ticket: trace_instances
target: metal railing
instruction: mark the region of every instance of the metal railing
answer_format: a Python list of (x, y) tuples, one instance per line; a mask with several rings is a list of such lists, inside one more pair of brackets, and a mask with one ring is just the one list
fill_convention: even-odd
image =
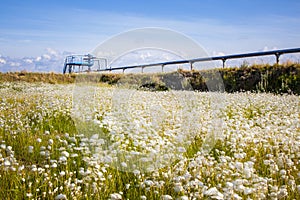
[(225, 67), (225, 63), (227, 60), (234, 59), (264, 56), (275, 55), (277, 64), (279, 63), (279, 59), (281, 55), (286, 54), (296, 53), (300, 53), (300, 48), (294, 48), (290, 49), (285, 49), (268, 51), (239, 54), (228, 55), (222, 56), (210, 57), (206, 57), (193, 59), (181, 60), (164, 62), (147, 64), (116, 67), (111, 67), (103, 69), (99, 69), (96, 71), (106, 71), (121, 70), (125, 71), (126, 69), (141, 68), (143, 73), (143, 69), (149, 67), (161, 66), (163, 72), (163, 68), (168, 65), (185, 64), (190, 64), (190, 69), (193, 70), (193, 64), (198, 62), (202, 62), (211, 61), (221, 60), (223, 64), (223, 68)]

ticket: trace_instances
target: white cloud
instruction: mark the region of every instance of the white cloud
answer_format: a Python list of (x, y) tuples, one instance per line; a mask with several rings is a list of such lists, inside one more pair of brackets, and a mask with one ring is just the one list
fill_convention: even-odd
[(46, 59), (50, 60), (51, 58), (51, 56), (47, 54), (45, 54), (42, 56), (45, 60)]
[(9, 65), (13, 67), (17, 67), (21, 66), (21, 63), (17, 62), (10, 62)]
[(24, 59), (24, 62), (31, 64), (34, 62), (32, 59)]
[(0, 64), (6, 64), (6, 60), (2, 58), (0, 58)]
[[(43, 56), (31, 57), (18, 58), (6, 57), (1, 57), (0, 60), (0, 67), (1, 65), (0, 72), (17, 71), (21, 71), (23, 70), (35, 72), (62, 72), (63, 65), (66, 52), (61, 53), (54, 50), (53, 50), (51, 54), (49, 53), (49, 49), (45, 49), (47, 53), (42, 55)], [(5, 60), (5, 64), (3, 61), (1, 63), (1, 60)], [(55, 51), (56, 53), (53, 52)], [(55, 56), (53, 55), (56, 54)]]
[(58, 56), (59, 54), (57, 51), (51, 48), (46, 48), (47, 53), (54, 56)]

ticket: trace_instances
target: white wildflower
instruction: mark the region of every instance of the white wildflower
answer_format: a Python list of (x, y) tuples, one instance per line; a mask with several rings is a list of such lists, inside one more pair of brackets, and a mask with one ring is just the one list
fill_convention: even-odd
[(282, 169), (281, 171), (280, 169), (280, 175), (282, 176), (286, 175), (286, 170)]
[(236, 200), (242, 200), (243, 198), (237, 194), (236, 193), (233, 195), (233, 199)]
[(233, 188), (234, 184), (230, 182), (226, 182), (226, 187), (231, 188)]
[(144, 181), (145, 185), (150, 186), (150, 187), (154, 185), (154, 182), (151, 180), (146, 180)]
[(288, 193), (287, 189), (285, 188), (281, 188), (278, 193), (277, 196), (278, 199), (282, 199), (286, 197), (287, 197)]
[(4, 166), (6, 166), (7, 167), (11, 165), (11, 162), (7, 159), (5, 159), (4, 164), (3, 162)]
[(54, 162), (51, 166), (51, 168), (57, 168), (57, 163)]
[(56, 196), (55, 199), (56, 200), (66, 200), (67, 199), (66, 195), (62, 194), (60, 194)]
[(127, 163), (123, 162), (121, 164), (122, 167), (126, 168), (127, 167)]
[(34, 147), (33, 146), (29, 146), (28, 148), (28, 152), (30, 153), (34, 153), (33, 152)]
[(61, 175), (59, 176), (65, 176), (66, 172), (65, 174), (65, 171), (61, 171), (59, 174)]
[(67, 151), (63, 151), (62, 153), (61, 151), (61, 155), (67, 158), (69, 157), (69, 153)]
[(174, 186), (174, 191), (178, 193), (178, 192), (182, 192), (184, 189), (182, 185), (180, 184), (182, 183), (175, 183)]
[(169, 195), (162, 195), (161, 198), (161, 200), (172, 200), (173, 198)]
[(186, 151), (187, 150), (183, 147), (178, 147), (177, 149), (179, 153), (185, 153)]
[(48, 142), (49, 145), (52, 145), (54, 141), (52, 140), (54, 139), (49, 139)]
[(297, 190), (300, 195), (300, 185), (297, 185)]
[(1, 144), (0, 146), (2, 149), (6, 149), (6, 144)]
[(203, 193), (205, 194), (203, 195), (209, 196), (214, 199), (224, 199), (224, 195), (220, 192), (218, 191), (216, 187), (212, 187), (214, 188), (211, 188)]
[(113, 200), (122, 200), (122, 195), (118, 193), (112, 193), (114, 194), (110, 194), (110, 199)]
[(182, 196), (178, 199), (183, 200), (189, 200), (188, 196)]
[(60, 162), (67, 162), (67, 157), (63, 156), (62, 155), (59, 159)]

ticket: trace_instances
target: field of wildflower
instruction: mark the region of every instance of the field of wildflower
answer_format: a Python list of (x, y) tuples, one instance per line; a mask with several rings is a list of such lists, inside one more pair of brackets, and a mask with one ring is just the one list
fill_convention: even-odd
[(300, 97), (296, 95), (278, 95), (267, 93), (222, 93), (186, 91), (164, 91), (158, 92), (120, 88), (113, 86), (94, 84), (87, 87), (79, 85), (12, 82), (0, 83), (0, 199), (143, 199), (183, 199), (299, 199), (300, 193)]

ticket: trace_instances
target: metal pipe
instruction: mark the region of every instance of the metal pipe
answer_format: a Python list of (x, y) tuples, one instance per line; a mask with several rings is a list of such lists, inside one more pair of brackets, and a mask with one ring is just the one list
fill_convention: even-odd
[(181, 60), (164, 62), (148, 64), (136, 65), (130, 66), (126, 66), (111, 68), (112, 67), (108, 68), (98, 71), (108, 71), (124, 69), (139, 68), (144, 68), (148, 67), (161, 66), (163, 71), (164, 66), (168, 65), (185, 64), (190, 64), (191, 69), (192, 71), (193, 67), (192, 64), (196, 62), (203, 62), (208, 61), (221, 60), (223, 63), (223, 67), (224, 69), (226, 60), (233, 59), (243, 58), (252, 57), (266, 56), (271, 55), (275, 55), (276, 57), (276, 62), (278, 65), (279, 61), (279, 57), (284, 54), (296, 53), (300, 53), (300, 48), (294, 48), (292, 49), (287, 49), (275, 50), (262, 52), (258, 52), (239, 54), (235, 54), (223, 56), (209, 57), (197, 58), (195, 59)]

